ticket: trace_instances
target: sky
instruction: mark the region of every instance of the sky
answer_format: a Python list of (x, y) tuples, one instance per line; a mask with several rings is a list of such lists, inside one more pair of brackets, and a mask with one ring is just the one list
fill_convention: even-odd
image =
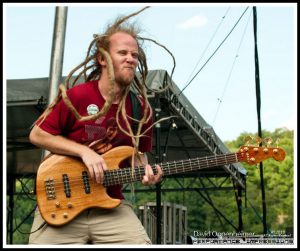
[[(170, 50), (175, 57), (176, 65), (172, 80), (181, 90), (185, 88), (183, 93), (206, 122), (212, 126), (216, 134), (224, 141), (236, 139), (240, 134), (246, 132), (256, 134), (258, 129), (255, 86), (253, 12), (253, 4), (232, 4), (228, 3), (194, 4), (150, 4), (151, 7), (131, 19), (138, 23), (143, 30), (142, 36), (156, 40)], [(257, 4), (257, 33), (261, 98), (261, 125), (263, 130), (271, 131), (281, 127), (296, 129), (296, 86), (297, 74), (296, 69), (297, 41), (297, 5), (289, 3), (275, 4)], [(3, 58), (4, 88), (6, 85), (6, 79), (19, 79), (49, 77), (55, 10), (54, 4), (20, 4), (5, 4), (3, 9), (4, 31)], [(119, 15), (128, 15), (144, 7), (145, 4), (128, 4), (72, 4), (68, 6), (66, 33), (63, 66), (63, 75), (65, 76), (84, 59), (89, 45), (95, 33), (102, 33), (105, 25)], [(150, 70), (163, 69), (171, 73), (173, 65), (172, 57), (164, 50), (151, 42), (145, 42), (144, 46)]]
[[(253, 17), (253, 4), (240, 3), (186, 4), (174, 3), (172, 4), (150, 4), (151, 7), (132, 19), (138, 22), (143, 30), (143, 36), (153, 39), (168, 48), (175, 57), (176, 63), (173, 81), (181, 90), (185, 88), (183, 93), (206, 122), (212, 126), (215, 132), (223, 141), (234, 140), (242, 133), (246, 132), (256, 134), (258, 126), (256, 106)], [(289, 3), (267, 4), (254, 3), (257, 8), (257, 32), (261, 98), (261, 129), (271, 131), (283, 127), (296, 130), (297, 108), (297, 5)], [(55, 12), (55, 4), (37, 4), (20, 3), (16, 4), (3, 4), (3, 89), (3, 107), (7, 106), (5, 92), (7, 79), (20, 79), (49, 77)], [(95, 33), (102, 33), (105, 25), (119, 15), (128, 15), (144, 7), (146, 4), (118, 4), (72, 4), (68, 6), (67, 22), (63, 66), (64, 77), (76, 66), (84, 60), (89, 45)], [(149, 70), (164, 69), (170, 74), (173, 66), (171, 56), (160, 47), (148, 42), (144, 44)]]

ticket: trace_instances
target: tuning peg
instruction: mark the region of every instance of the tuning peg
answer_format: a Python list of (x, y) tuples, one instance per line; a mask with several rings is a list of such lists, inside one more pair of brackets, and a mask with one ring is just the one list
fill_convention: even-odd
[(265, 144), (266, 142), (267, 147), (269, 147), (269, 146), (272, 142), (273, 141), (271, 137), (268, 137), (264, 139)]
[(247, 136), (244, 138), (245, 144), (245, 145), (249, 145), (249, 142), (253, 140), (252, 136)]
[(257, 137), (256, 140), (258, 147), (262, 141), (263, 140), (259, 137)]

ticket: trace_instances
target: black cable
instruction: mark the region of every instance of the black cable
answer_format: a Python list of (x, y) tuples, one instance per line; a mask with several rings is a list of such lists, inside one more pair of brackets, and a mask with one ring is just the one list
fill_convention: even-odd
[[(35, 210), (36, 208), (36, 204), (31, 211), (19, 224), (13, 231), (13, 234), (16, 230), (22, 234), (29, 234), (31, 233), (26, 233), (19, 230), (20, 226), (28, 219)], [(16, 217), (15, 219), (15, 225), (16, 223)]]
[(209, 46), (210, 45), (222, 24), (226, 16), (229, 11), (230, 7), (226, 10), (226, 12), (222, 18), (221, 22), (219, 24), (213, 34), (213, 35), (206, 46), (203, 52), (191, 73), (189, 77), (187, 78), (190, 79), (190, 78), (196, 69), (198, 65), (203, 57)]
[(182, 93), (190, 84), (200, 72), (206, 65), (210, 60), (216, 53), (222, 45), (227, 39), (229, 36), (233, 31), (245, 13), (249, 7), (247, 7), (238, 20), (230, 31), (220, 44), (213, 53), (207, 60), (204, 64), (200, 69), (189, 82), (180, 92), (177, 96), (180, 96)]

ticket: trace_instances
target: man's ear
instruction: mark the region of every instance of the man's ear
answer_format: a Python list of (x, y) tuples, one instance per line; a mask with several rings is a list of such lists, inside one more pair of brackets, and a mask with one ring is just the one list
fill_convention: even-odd
[(97, 57), (98, 63), (102, 66), (106, 66), (107, 65), (105, 60), (101, 53), (99, 53)]

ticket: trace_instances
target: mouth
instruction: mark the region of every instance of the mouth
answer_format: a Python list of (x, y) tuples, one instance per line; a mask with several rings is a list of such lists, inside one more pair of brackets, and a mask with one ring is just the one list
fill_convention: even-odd
[(131, 67), (124, 67), (124, 72), (125, 74), (129, 74), (131, 76), (135, 74), (135, 69)]
[(134, 68), (132, 67), (125, 67), (123, 68), (129, 70), (134, 71)]

